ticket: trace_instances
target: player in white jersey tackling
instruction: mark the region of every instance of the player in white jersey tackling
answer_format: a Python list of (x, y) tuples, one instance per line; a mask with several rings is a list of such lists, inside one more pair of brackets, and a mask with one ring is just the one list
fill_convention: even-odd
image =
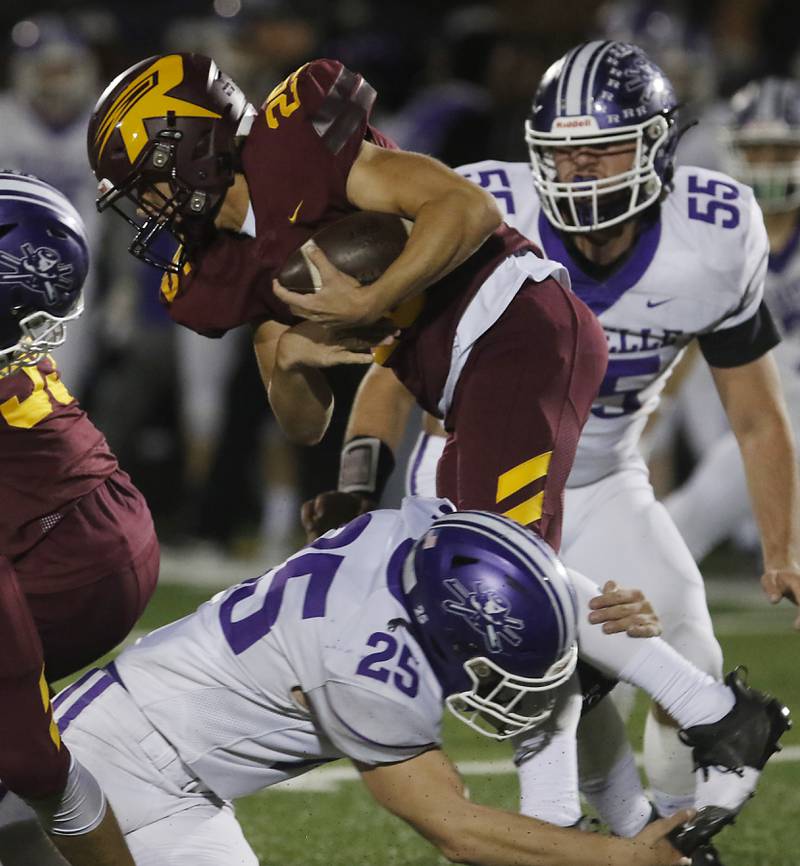
[[(664, 508), (655, 499), (637, 443), (671, 371), (687, 344), (697, 338), (715, 381), (743, 455), (755, 511), (762, 535), (767, 590), (797, 601), (800, 590), (798, 566), (798, 488), (791, 435), (771, 352), (778, 338), (762, 297), (768, 250), (762, 216), (751, 191), (723, 173), (672, 165), (678, 134), (676, 101), (668, 79), (637, 47), (617, 42), (593, 42), (577, 46), (548, 70), (539, 86), (526, 129), (532, 164), (485, 161), (460, 170), (495, 195), (509, 223), (540, 245), (546, 256), (567, 266), (574, 290), (597, 315), (606, 333), (610, 354), (607, 374), (581, 437), (567, 486), (561, 554), (566, 563), (600, 581), (611, 578), (643, 588), (663, 621), (665, 639), (707, 673), (721, 675), (721, 652), (712, 630), (701, 575)], [(398, 444), (405, 421), (402, 390), (387, 372), (374, 366), (367, 375), (352, 414), (342, 461), (341, 490), (374, 498), (391, 465), (391, 450)], [(582, 772), (584, 788), (618, 832), (634, 832), (648, 818), (644, 803), (620, 813), (620, 792), (639, 786), (631, 754), (620, 745), (625, 733), (608, 701), (603, 701), (582, 733), (586, 747)], [(690, 754), (679, 742), (674, 724), (656, 707), (647, 719), (645, 762), (656, 807), (662, 815), (692, 803), (693, 782)], [(429, 492), (436, 461), (451, 443), (423, 434), (411, 459), (410, 482), (412, 492)], [(345, 493), (321, 496), (304, 507), (304, 523), (313, 533), (338, 517), (336, 506), (348, 506)], [(547, 467), (532, 467), (516, 476), (517, 487), (535, 491)], [(513, 419), (486, 418), (486, 424), (513, 424)], [(375, 454), (374, 462), (358, 463), (363, 454)]]
[[(800, 429), (800, 83), (792, 79), (768, 78), (750, 83), (732, 98), (729, 123), (726, 133), (731, 172), (738, 180), (751, 186), (764, 214), (770, 249), (765, 285), (765, 298), (782, 338), (774, 353), (796, 440)], [(733, 433), (727, 433), (707, 450), (688, 483), (665, 499), (665, 504), (694, 556), (699, 561), (720, 542), (734, 533), (750, 515), (745, 472)], [(770, 592), (771, 600), (780, 601), (780, 594)], [(800, 615), (794, 623), (800, 629)]]
[(457, 773), (440, 749), (442, 702), (463, 722), (495, 739), (518, 738), (521, 762), (537, 751), (559, 762), (566, 772), (544, 800), (577, 794), (574, 728), (581, 701), (575, 674), (577, 652), (604, 671), (646, 687), (678, 717), (698, 764), (709, 769), (708, 782), (697, 779), (700, 799), (737, 811), (788, 723), (788, 711), (777, 701), (734, 682), (728, 688), (695, 668), (657, 637), (638, 641), (622, 630), (646, 635), (653, 624), (646, 605), (619, 606), (607, 592), (601, 612), (619, 633), (589, 622), (588, 610), (598, 588), (580, 574), (567, 571), (538, 535), (501, 516), (485, 512), (455, 512), (447, 500), (407, 498), (400, 510), (371, 512), (326, 535), (264, 575), (224, 591), (190, 615), (143, 638), (107, 668), (90, 672), (53, 701), (64, 742), (101, 781), (138, 866), (256, 866), (258, 861), (243, 836), (229, 802), (341, 757), (351, 758), (376, 801), (411, 824), (451, 860), (476, 864), (658, 866), (686, 862), (664, 837), (691, 813), (654, 823), (632, 840), (597, 836), (588, 847), (582, 832), (470, 803)]

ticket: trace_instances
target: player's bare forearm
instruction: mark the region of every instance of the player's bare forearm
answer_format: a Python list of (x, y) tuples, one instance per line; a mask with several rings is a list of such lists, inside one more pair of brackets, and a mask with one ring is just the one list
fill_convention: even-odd
[(254, 347), (261, 377), (277, 420), (288, 437), (299, 444), (312, 445), (320, 441), (327, 429), (333, 406), (333, 396), (324, 373), (324, 368), (341, 364), (371, 364), (370, 346), (381, 338), (366, 332), (360, 336), (337, 334), (316, 323), (304, 321), (290, 327), (269, 321), (258, 324), (253, 333)]
[(373, 364), (360, 383), (351, 411), (345, 435), (345, 442), (357, 436), (368, 436), (375, 437), (386, 443), (393, 452), (397, 452), (407, 425), (410, 412), (415, 401), (413, 396), (404, 386), (390, 369)]
[(373, 796), (384, 807), (407, 822), (441, 851), (450, 861), (481, 866), (599, 866), (667, 866), (681, 862), (680, 856), (662, 837), (674, 823), (651, 827), (648, 832), (632, 840), (593, 835), (588, 845), (585, 832), (562, 828), (525, 816), (472, 803), (464, 797), (462, 785), (451, 763), (440, 750), (434, 749), (402, 763), (375, 767), (359, 766), (362, 778)]
[(743, 458), (753, 510), (760, 530), (765, 569), (800, 566), (800, 551), (798, 547), (798, 484), (795, 454), (791, 430), (783, 417), (764, 418), (757, 428), (737, 436)]
[(71, 866), (135, 866), (134, 861), (126, 844), (112, 810), (108, 807), (104, 818), (96, 828), (88, 833), (74, 836), (53, 835), (49, 836), (59, 851)]
[(268, 388), (270, 405), (282, 430), (291, 441), (304, 445), (315, 445), (322, 439), (328, 427), (333, 409), (333, 395), (324, 373), (320, 370), (305, 366), (283, 366), (280, 355), (273, 369)]
[(373, 307), (368, 318), (373, 321), (383, 313), (417, 294), (443, 277), (468, 258), (501, 223), (501, 215), (493, 197), (437, 161), (422, 155), (382, 149), (365, 142), (348, 178), (347, 195), (352, 204), (361, 209), (395, 213), (414, 220), (414, 227), (403, 252), (371, 287), (370, 296)]

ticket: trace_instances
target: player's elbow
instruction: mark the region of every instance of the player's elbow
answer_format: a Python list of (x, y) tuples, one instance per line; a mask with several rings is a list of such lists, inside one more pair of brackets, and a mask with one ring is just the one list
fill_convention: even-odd
[(469, 183), (469, 203), (467, 212), (476, 229), (479, 233), (487, 236), (498, 228), (502, 222), (502, 215), (494, 197), (484, 190)]

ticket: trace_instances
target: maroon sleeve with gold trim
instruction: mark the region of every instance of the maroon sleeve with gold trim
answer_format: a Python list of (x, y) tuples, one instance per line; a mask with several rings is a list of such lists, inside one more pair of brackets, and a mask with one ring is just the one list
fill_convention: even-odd
[(270, 319), (290, 324), (296, 320), (272, 292), (272, 280), (290, 254), (322, 227), (355, 210), (346, 197), (347, 177), (365, 138), (383, 146), (394, 146), (368, 124), (376, 93), (363, 77), (334, 60), (322, 59), (306, 64), (273, 89), (262, 104), (241, 154), (255, 218), (255, 239), (221, 232), (180, 279), (167, 277), (161, 287), (172, 319), (201, 333), (213, 337), (244, 323)]
[(10, 562), (0, 555), (0, 708), (0, 777), (5, 785), (21, 797), (44, 798), (60, 793), (66, 784), (70, 758), (69, 752), (62, 744), (58, 729), (53, 719), (48, 689), (44, 674), (42, 646), (27, 603)]
[(52, 359), (47, 358), (35, 367), (22, 368), (0, 380), (0, 554), (13, 560), (31, 547), (57, 522), (59, 514), (82, 496), (96, 487), (115, 471), (117, 463), (104, 437), (94, 426), (64, 385)]

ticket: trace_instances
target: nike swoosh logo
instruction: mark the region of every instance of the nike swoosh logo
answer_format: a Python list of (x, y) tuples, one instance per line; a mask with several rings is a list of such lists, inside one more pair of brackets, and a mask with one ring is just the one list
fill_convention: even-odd
[(673, 300), (673, 298), (669, 298), (659, 301), (653, 301), (649, 299), (647, 300), (646, 305), (648, 308), (652, 308), (660, 306)]
[(293, 213), (288, 219), (291, 224), (295, 223), (298, 217), (299, 212), (305, 200), (301, 200), (298, 204)]

